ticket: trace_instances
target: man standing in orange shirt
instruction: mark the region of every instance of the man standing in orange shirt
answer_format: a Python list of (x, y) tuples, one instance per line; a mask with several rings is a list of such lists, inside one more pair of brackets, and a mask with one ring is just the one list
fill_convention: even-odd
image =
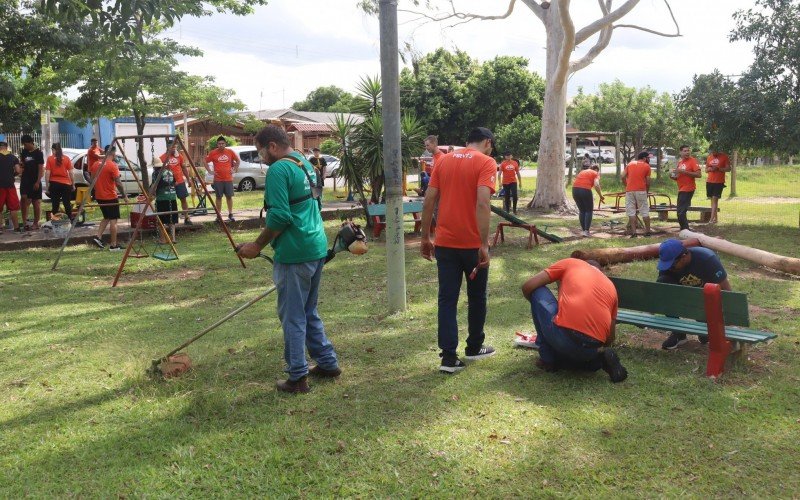
[(188, 162), (183, 153), (178, 151), (178, 147), (177, 142), (173, 141), (168, 143), (168, 151), (159, 157), (162, 163), (167, 166), (173, 174), (175, 185), (175, 190), (177, 198), (181, 201), (181, 207), (184, 217), (184, 225), (192, 225), (190, 218), (187, 199), (189, 195), (186, 180), (191, 178), (188, 168)]
[(438, 149), (438, 137), (434, 135), (430, 135), (425, 139), (424, 144), (426, 151), (432, 155), (431, 164), (425, 163), (425, 172), (430, 176), (437, 163), (445, 155)]
[(110, 251), (122, 251), (117, 241), (117, 223), (120, 216), (120, 209), (118, 197), (121, 192), (125, 196), (124, 188), (121, 182), (119, 167), (113, 160), (115, 156), (116, 149), (113, 145), (108, 148), (106, 161), (101, 170), (102, 164), (99, 160), (90, 165), (89, 169), (92, 178), (97, 177), (94, 186), (95, 198), (100, 207), (103, 217), (98, 227), (98, 232), (93, 241), (100, 249), (104, 248), (102, 237), (106, 227), (110, 226)]
[(645, 150), (637, 155), (637, 160), (628, 164), (621, 178), (622, 182), (626, 184), (626, 213), (629, 218), (629, 223), (631, 230), (631, 238), (637, 238), (637, 211), (642, 217), (645, 227), (645, 236), (651, 236), (649, 212), (649, 197), (648, 197), (650, 182), (651, 170), (648, 160), (649, 154)]
[(707, 157), (706, 162), (706, 170), (707, 176), (706, 189), (707, 197), (711, 199), (711, 214), (710, 223), (717, 223), (718, 219), (718, 203), (725, 185), (726, 172), (731, 170), (728, 155), (718, 151), (717, 147), (712, 148), (712, 154)]
[(518, 192), (518, 187), (521, 188), (521, 179), (519, 162), (514, 158), (511, 152), (507, 151), (503, 153), (504, 157), (504, 161), (500, 164), (501, 180), (504, 191), (504, 210), (507, 212), (511, 211), (513, 201), (513, 213), (517, 214)]
[(233, 215), (233, 199), (234, 194), (233, 177), (233, 173), (238, 172), (239, 159), (235, 152), (227, 147), (227, 142), (224, 136), (219, 136), (217, 143), (217, 148), (213, 150), (206, 156), (205, 161), (209, 166), (214, 178), (213, 186), (216, 196), (216, 200), (217, 208), (221, 210), (221, 202), (223, 195), (225, 196), (229, 213), (228, 218), (228, 222), (235, 222)]
[(99, 161), (103, 157), (104, 153), (103, 149), (98, 145), (98, 141), (96, 138), (92, 138), (90, 147), (87, 151), (87, 157), (88, 161), (87, 164), (87, 168), (92, 166), (95, 162)]
[(670, 171), (670, 177), (675, 180), (678, 186), (677, 210), (676, 208), (678, 221), (681, 229), (689, 229), (687, 214), (688, 208), (690, 207), (692, 198), (696, 189), (695, 179), (703, 177), (700, 168), (695, 158), (691, 157), (691, 148), (687, 145), (680, 146), (680, 160), (678, 161), (677, 168)]
[[(467, 276), (468, 316), (468, 333), (465, 360), (475, 360), (485, 358), (495, 354), (494, 348), (483, 344), (485, 338), (484, 327), (486, 315), (488, 271), (490, 257), (488, 244), (490, 213), (490, 199), (495, 187), (496, 163), (490, 156), (494, 143), (494, 136), (489, 129), (479, 127), (469, 133), (466, 148), (446, 155), (435, 166), (423, 205), (421, 255), (429, 261), (435, 256), (437, 263), (439, 287), (438, 298), (438, 344), (441, 351), (440, 372), (454, 373), (466, 367), (457, 354), (458, 339), (457, 306), (463, 279)], [(435, 249), (430, 233), (433, 210), (438, 201), (439, 209), (435, 238)]]
[[(604, 369), (614, 383), (621, 382), (627, 378), (627, 371), (622, 365), (616, 352), (609, 347), (614, 342), (618, 299), (614, 284), (598, 269), (594, 261), (587, 262), (579, 259), (568, 258), (559, 261), (527, 280), (522, 287), (523, 296), (530, 301), (532, 317), (537, 334), (536, 341), (540, 358), (536, 363), (539, 368), (551, 372), (564, 368), (593, 371)], [(556, 281), (560, 282), (557, 300), (546, 285)]]

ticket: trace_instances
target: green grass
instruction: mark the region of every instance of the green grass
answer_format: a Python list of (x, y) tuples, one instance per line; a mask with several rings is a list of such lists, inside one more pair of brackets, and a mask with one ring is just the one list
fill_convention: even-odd
[[(151, 259), (132, 260), (116, 290), (108, 287), (121, 256), (80, 247), (69, 247), (57, 272), (49, 271), (55, 249), (3, 253), (0, 263), (0, 354), (0, 497), (290, 497), (561, 497), (609, 496), (790, 497), (800, 494), (797, 451), (800, 356), (800, 282), (760, 269), (745, 261), (723, 256), (734, 289), (746, 292), (754, 306), (753, 327), (778, 332), (777, 341), (752, 349), (753, 363), (728, 373), (716, 384), (704, 378), (704, 351), (687, 349), (667, 353), (645, 345), (640, 330), (621, 326), (619, 353), (631, 375), (625, 383), (614, 386), (603, 374), (543, 373), (534, 368), (535, 353), (510, 347), (514, 331), (532, 329), (529, 310), (518, 288), (525, 278), (578, 248), (630, 245), (627, 239), (577, 241), (525, 250), (521, 232), (493, 251), (486, 337), (499, 353), (453, 377), (437, 374), (435, 267), (410, 247), (407, 254), (408, 312), (387, 317), (384, 243), (372, 242), (366, 256), (340, 255), (325, 268), (319, 309), (345, 369), (340, 381), (314, 383), (312, 394), (295, 397), (275, 393), (272, 383), (281, 376), (283, 344), (273, 295), (188, 348), (196, 369), (174, 381), (154, 382), (143, 375), (152, 358), (164, 353), (271, 284), (269, 266), (261, 260), (241, 269), (221, 235), (211, 229), (181, 238), (179, 261), (165, 263)], [(715, 229), (727, 239), (799, 258), (797, 229), (723, 224)], [(611, 274), (653, 280), (654, 263), (612, 266)], [(253, 231), (234, 233), (237, 242), (254, 238)], [(575, 225), (552, 218), (549, 225)], [(467, 325), (463, 306), (459, 322)]]

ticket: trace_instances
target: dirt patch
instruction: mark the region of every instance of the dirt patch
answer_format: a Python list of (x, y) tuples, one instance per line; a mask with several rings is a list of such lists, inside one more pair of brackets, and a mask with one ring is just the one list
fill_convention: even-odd
[(200, 278), (205, 275), (205, 270), (195, 269), (175, 269), (155, 272), (138, 272), (134, 274), (129, 274), (123, 273), (120, 279), (119, 285), (123, 286), (127, 284), (137, 284), (145, 282), (150, 282), (159, 280), (174, 281), (180, 281)]

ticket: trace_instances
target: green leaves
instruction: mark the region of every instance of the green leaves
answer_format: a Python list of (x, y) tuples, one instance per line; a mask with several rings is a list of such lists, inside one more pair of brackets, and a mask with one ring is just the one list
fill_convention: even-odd
[(296, 110), (301, 111), (340, 112), (351, 112), (353, 107), (354, 96), (340, 88), (332, 85), (319, 87), (308, 94), (305, 100), (296, 102), (291, 107)]

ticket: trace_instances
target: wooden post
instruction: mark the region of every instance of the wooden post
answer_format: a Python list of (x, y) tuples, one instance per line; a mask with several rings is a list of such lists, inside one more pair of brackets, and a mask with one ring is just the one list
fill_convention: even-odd
[(738, 150), (734, 150), (734, 154), (733, 161), (731, 167), (731, 186), (730, 197), (737, 197), (736, 188), (736, 171), (738, 164)]
[(577, 164), (576, 151), (577, 149), (576, 144), (577, 136), (572, 136), (570, 143), (571, 156), (571, 160), (569, 164), (568, 177), (568, 184), (572, 184), (573, 171), (577, 169)]

